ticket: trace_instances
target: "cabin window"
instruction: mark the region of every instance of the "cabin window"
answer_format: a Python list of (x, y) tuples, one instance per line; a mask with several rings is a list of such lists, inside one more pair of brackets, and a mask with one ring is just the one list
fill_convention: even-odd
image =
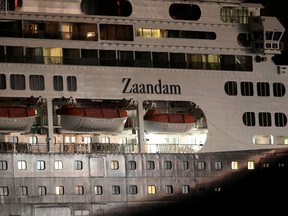
[(10, 85), (12, 90), (25, 90), (26, 88), (25, 80), (25, 76), (20, 74), (12, 74), (10, 77)]
[(45, 170), (45, 161), (42, 160), (38, 160), (36, 163), (37, 170)]
[(253, 84), (254, 83), (250, 82), (246, 81), (248, 82), (242, 82), (240, 83), (241, 89), (241, 95), (244, 96), (252, 96), (254, 95)]
[(171, 67), (169, 65), (168, 53), (162, 52), (152, 52), (153, 66), (153, 67), (158, 68), (167, 68)]
[(223, 166), (221, 161), (215, 161), (214, 166), (214, 167), (216, 170), (220, 170), (224, 167)]
[(234, 170), (238, 170), (239, 168), (239, 162), (237, 161), (232, 161), (231, 164), (231, 168)]
[(248, 23), (249, 12), (248, 9), (242, 8), (227, 7), (223, 7), (220, 9), (220, 13), (221, 19), (223, 22), (234, 23)]
[(108, 137), (102, 137), (102, 143), (105, 144), (109, 144), (110, 142), (110, 138)]
[(30, 136), (29, 139), (29, 144), (33, 145), (37, 145), (38, 143), (38, 137), (34, 136)]
[(136, 161), (128, 161), (128, 169), (131, 170), (136, 170)]
[(112, 188), (112, 195), (119, 195), (120, 193), (120, 186), (118, 185), (113, 185)]
[(74, 163), (74, 169), (77, 170), (82, 170), (83, 168), (83, 162), (79, 160), (75, 160)]
[(198, 169), (201, 170), (205, 170), (206, 168), (206, 162), (204, 161), (198, 161)]
[(53, 76), (53, 86), (55, 91), (63, 91), (63, 77), (61, 76)]
[(118, 170), (119, 168), (119, 162), (115, 160), (111, 161), (110, 165), (112, 170)]
[(113, 50), (99, 50), (100, 61), (100, 65), (103, 66), (115, 66), (117, 65), (116, 56), (116, 52)]
[(245, 112), (243, 115), (242, 119), (244, 124), (247, 126), (254, 126), (256, 125), (255, 114), (254, 112)]
[(181, 169), (184, 170), (188, 170), (189, 168), (189, 162), (187, 161), (182, 161), (181, 164)]
[(194, 4), (188, 4), (174, 3), (170, 5), (169, 10), (169, 14), (171, 18), (178, 20), (192, 20), (194, 21), (199, 20), (199, 19), (201, 15), (201, 11), (199, 6)]
[(6, 46), (6, 61), (9, 62), (20, 63), (24, 63), (24, 47), (18, 47), (10, 46)]
[(183, 185), (182, 188), (182, 194), (189, 194), (190, 190), (190, 186), (188, 185)]
[(27, 168), (27, 162), (23, 160), (19, 160), (17, 164), (19, 170), (26, 170)]
[(238, 94), (237, 87), (237, 82), (235, 81), (229, 81), (225, 83), (224, 87), (226, 94), (232, 96), (236, 96)]
[(55, 190), (55, 194), (58, 195), (64, 195), (64, 186), (56, 186)]
[(168, 194), (172, 194), (173, 192), (173, 186), (171, 185), (166, 185), (165, 188), (165, 193)]
[(260, 96), (266, 96), (266, 97), (270, 96), (270, 90), (269, 83), (267, 82), (258, 82), (257, 85), (257, 95)]
[(38, 189), (38, 195), (39, 195), (43, 196), (47, 194), (47, 190), (45, 186), (39, 186)]
[(248, 161), (247, 166), (248, 170), (252, 170), (256, 168), (255, 167), (254, 161)]
[(19, 195), (22, 196), (27, 196), (28, 194), (28, 190), (27, 186), (20, 186), (19, 189)]
[(0, 88), (1, 90), (5, 90), (6, 88), (6, 75), (4, 74), (0, 74)]
[(173, 68), (186, 68), (186, 64), (185, 53), (170, 53), (170, 67)]
[(273, 93), (274, 97), (283, 97), (285, 95), (286, 91), (285, 85), (281, 83), (273, 83)]
[(62, 48), (45, 48), (43, 49), (44, 59), (44, 64), (62, 64)]
[(62, 55), (63, 60), (63, 64), (68, 65), (79, 65), (81, 64), (80, 59), (80, 50), (78, 49), (73, 49), (63, 48), (63, 57)]
[(133, 41), (133, 26), (131, 25), (122, 25), (104, 24), (100, 24), (100, 39), (103, 40), (107, 40), (126, 41)]
[(9, 188), (6, 186), (0, 186), (0, 196), (8, 196), (9, 194)]
[(103, 193), (103, 187), (98, 185), (94, 187), (94, 191), (95, 195), (102, 195)]
[(147, 161), (147, 165), (146, 163), (147, 167), (147, 170), (154, 170), (155, 168), (155, 162), (153, 161)]
[(172, 161), (164, 161), (164, 170), (171, 170), (172, 168)]
[(75, 76), (68, 76), (67, 79), (67, 90), (70, 91), (77, 91), (77, 81)]
[(138, 67), (152, 67), (152, 61), (151, 52), (147, 52), (135, 51), (135, 66)]
[[(91, 213), (87, 210), (75, 210), (74, 213), (75, 216), (89, 216), (90, 214)], [(97, 215), (99, 215), (98, 213)]]
[(153, 195), (156, 194), (156, 186), (154, 185), (149, 185), (148, 184), (147, 191), (149, 195)]
[(137, 185), (129, 185), (129, 194), (134, 195), (138, 194), (138, 189)]
[(76, 195), (83, 195), (84, 193), (84, 187), (82, 186), (75, 186), (74, 191)]
[(285, 113), (276, 113), (274, 114), (275, 122), (275, 126), (278, 127), (285, 127), (287, 124), (287, 115), (286, 117)]
[(54, 162), (54, 166), (55, 170), (62, 170), (63, 168), (63, 162), (61, 160), (57, 160)]
[(104, 0), (106, 1), (100, 0), (82, 0), (81, 3), (81, 10), (84, 14), (91, 15), (95, 15), (114, 16), (127, 17), (131, 15), (132, 11), (132, 6), (129, 0)]
[(259, 125), (265, 127), (270, 126), (272, 125), (271, 120), (271, 113), (265, 112), (260, 112), (259, 114), (258, 112), (259, 124)]
[(8, 165), (7, 161), (1, 160), (0, 163), (0, 170), (7, 170), (8, 169)]
[(133, 51), (118, 51), (119, 65), (119, 66), (123, 66), (132, 67), (134, 66), (134, 55)]

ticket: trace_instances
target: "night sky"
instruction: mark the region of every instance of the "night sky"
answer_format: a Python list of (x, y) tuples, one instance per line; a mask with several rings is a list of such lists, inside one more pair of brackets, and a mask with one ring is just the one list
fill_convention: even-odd
[(261, 15), (266, 16), (276, 16), (282, 24), (286, 29), (286, 30), (283, 37), (282, 36), (282, 41), (284, 44), (285, 49), (282, 51), (282, 55), (278, 55), (274, 58), (277, 64), (284, 64), (288, 65), (288, 11), (287, 0), (246, 0), (245, 2), (257, 3), (261, 3), (265, 8), (266, 9), (262, 9)]

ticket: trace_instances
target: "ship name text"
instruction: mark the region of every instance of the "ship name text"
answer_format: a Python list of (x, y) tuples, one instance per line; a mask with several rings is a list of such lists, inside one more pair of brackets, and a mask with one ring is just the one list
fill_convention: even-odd
[(154, 84), (148, 83), (133, 83), (132, 78), (123, 78), (122, 81), (123, 84), (124, 82), (124, 86), (122, 92), (123, 93), (143, 94), (163, 94), (180, 95), (181, 93), (181, 87), (177, 84), (163, 84), (161, 79), (157, 79), (159, 80)]

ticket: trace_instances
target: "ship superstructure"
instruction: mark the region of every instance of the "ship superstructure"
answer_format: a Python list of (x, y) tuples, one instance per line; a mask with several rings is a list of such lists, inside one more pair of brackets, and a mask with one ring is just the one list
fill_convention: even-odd
[[(73, 216), (158, 214), (168, 208), (171, 216), (191, 207), (202, 211), (206, 204), (219, 207), (222, 202), (233, 204), (247, 193), (251, 195), (246, 201), (253, 202), (252, 196), (275, 195), (277, 190), (288, 191), (284, 184), (286, 178), (288, 136), (287, 127), (287, 80), (288, 66), (274, 64), (273, 57), (281, 52), (284, 47), (281, 41), (285, 29), (275, 17), (261, 16), (262, 5), (249, 3), (239, 0), (168, 1), (160, 0), (65, 0), (59, 1), (45, 0), (1, 0), (0, 27), (0, 216), (32, 216), (54, 215)], [(266, 187), (269, 182), (274, 188)]]

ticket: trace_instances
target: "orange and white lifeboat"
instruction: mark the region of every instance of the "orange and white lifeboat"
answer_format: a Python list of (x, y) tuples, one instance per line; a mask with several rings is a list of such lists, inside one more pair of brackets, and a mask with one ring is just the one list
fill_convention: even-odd
[(63, 106), (55, 112), (60, 115), (62, 130), (82, 132), (105, 132), (120, 133), (124, 128), (125, 123), (128, 117), (126, 110), (117, 108), (103, 107), (78, 107), (74, 105)]
[(0, 106), (0, 132), (4, 133), (13, 132), (26, 132), (30, 131), (31, 128), (37, 115), (36, 116), (36, 111), (35, 109), (31, 107), (13, 106)]
[(188, 133), (195, 127), (196, 121), (193, 115), (186, 113), (188, 114), (168, 113), (170, 114), (165, 113), (161, 113), (159, 110), (155, 109), (150, 109), (145, 113), (144, 118), (144, 127), (146, 132), (149, 133)]

